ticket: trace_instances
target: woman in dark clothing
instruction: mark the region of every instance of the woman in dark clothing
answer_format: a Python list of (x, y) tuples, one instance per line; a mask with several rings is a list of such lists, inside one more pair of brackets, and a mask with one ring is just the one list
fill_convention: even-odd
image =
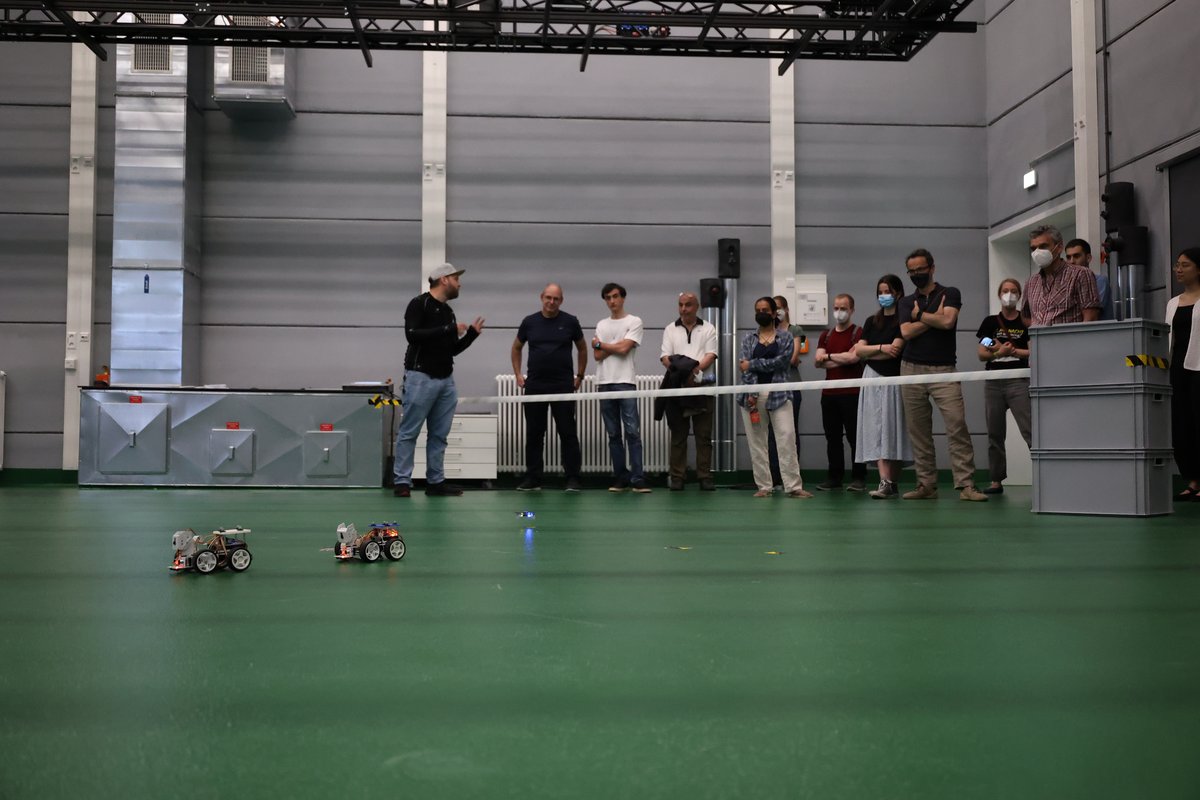
[(1176, 462), (1182, 477), (1189, 483), (1177, 498), (1181, 500), (1200, 500), (1200, 316), (1194, 310), (1200, 295), (1200, 248), (1188, 248), (1179, 253), (1174, 264), (1174, 274), (1177, 282), (1183, 286), (1183, 292), (1170, 300), (1167, 306), (1166, 321), (1171, 327), (1171, 349), (1170, 374), (1172, 389), (1172, 438)]

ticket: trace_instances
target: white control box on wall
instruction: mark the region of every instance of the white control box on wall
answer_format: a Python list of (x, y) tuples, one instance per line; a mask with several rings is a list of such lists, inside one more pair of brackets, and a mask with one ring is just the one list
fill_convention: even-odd
[(793, 324), (804, 326), (826, 326), (828, 322), (828, 301), (827, 276), (822, 274), (807, 274), (797, 273), (795, 280), (795, 305), (791, 316)]

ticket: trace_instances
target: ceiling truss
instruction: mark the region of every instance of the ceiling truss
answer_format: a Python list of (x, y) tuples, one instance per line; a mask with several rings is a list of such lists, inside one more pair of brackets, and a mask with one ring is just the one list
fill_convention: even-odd
[[(691, 56), (780, 59), (780, 75), (797, 59), (907, 61), (938, 33), (973, 32), (977, 25), (956, 19), (971, 0), (549, 0), (357, 0), (347, 3), (294, 0), (287, 2), (182, 2), (78, 0), (0, 1), (0, 41), (56, 41), (86, 43), (100, 58), (107, 58), (106, 45), (117, 43), (260, 46), (359, 49), (370, 67), (373, 51), (403, 49), (418, 50), (569, 53), (579, 55), (582, 70), (591, 54)], [(158, 21), (170, 13), (170, 23)]]

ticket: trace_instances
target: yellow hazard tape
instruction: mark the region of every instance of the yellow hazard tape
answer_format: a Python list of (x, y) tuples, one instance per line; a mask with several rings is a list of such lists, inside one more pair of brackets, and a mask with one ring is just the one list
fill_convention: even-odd
[(1134, 355), (1127, 355), (1125, 358), (1126, 365), (1130, 367), (1145, 366), (1151, 366), (1165, 370), (1169, 368), (1169, 361), (1164, 358), (1143, 354), (1138, 354)]
[(385, 398), (380, 395), (376, 395), (368, 399), (368, 404), (376, 408), (378, 408), (389, 405), (400, 406), (401, 404), (400, 400), (393, 398)]

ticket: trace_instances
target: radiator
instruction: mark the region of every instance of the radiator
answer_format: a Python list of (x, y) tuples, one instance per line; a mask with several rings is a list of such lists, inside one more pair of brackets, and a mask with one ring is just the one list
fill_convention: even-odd
[[(582, 453), (582, 471), (586, 473), (612, 473), (612, 465), (598, 399), (576, 403), (576, 419)], [(498, 410), (498, 472), (525, 472), (525, 422), (522, 405), (513, 403), (500, 403)], [(638, 398), (643, 446), (643, 467), (646, 472), (666, 472), (669, 466), (670, 436), (665, 420), (655, 422), (653, 416), (653, 397)], [(545, 467), (548, 472), (561, 469), (560, 445), (553, 421), (550, 417), (544, 453)], [(497, 396), (506, 397), (519, 396), (514, 375), (497, 375)], [(662, 375), (643, 375), (636, 378), (636, 390), (658, 389), (662, 381)], [(580, 390), (591, 393), (597, 390), (595, 376), (587, 375)]]

